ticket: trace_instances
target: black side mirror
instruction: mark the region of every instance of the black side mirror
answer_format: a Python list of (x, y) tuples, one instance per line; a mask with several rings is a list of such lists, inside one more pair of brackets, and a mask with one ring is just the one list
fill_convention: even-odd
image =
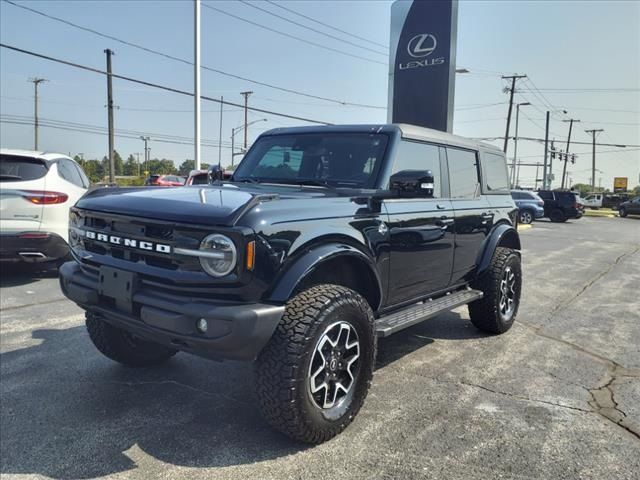
[(219, 165), (215, 164), (216, 165), (211, 165), (208, 170), (208, 181), (211, 185), (212, 184), (223, 179), (224, 172), (223, 170)]
[(434, 193), (434, 177), (431, 170), (403, 170), (392, 175), (390, 179), (390, 190), (395, 193), (401, 196), (418, 197), (423, 197), (432, 198)]

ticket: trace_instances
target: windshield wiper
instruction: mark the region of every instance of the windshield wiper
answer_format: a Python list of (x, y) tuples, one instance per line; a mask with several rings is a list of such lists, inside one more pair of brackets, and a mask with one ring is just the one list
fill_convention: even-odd
[(311, 179), (307, 179), (305, 180), (301, 180), (293, 182), (291, 182), (301, 186), (316, 186), (328, 188), (334, 188), (325, 181), (315, 180)]

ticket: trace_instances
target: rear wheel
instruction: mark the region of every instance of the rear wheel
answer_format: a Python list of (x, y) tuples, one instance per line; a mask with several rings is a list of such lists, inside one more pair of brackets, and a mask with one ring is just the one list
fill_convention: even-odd
[(563, 211), (559, 209), (556, 209), (551, 211), (550, 216), (550, 221), (559, 223), (561, 222), (565, 222), (567, 219)]
[(86, 324), (89, 335), (96, 348), (104, 355), (112, 360), (128, 366), (139, 367), (156, 365), (164, 362), (177, 353), (177, 351), (160, 345), (142, 340), (128, 332), (109, 324), (93, 313), (86, 312)]
[(273, 336), (256, 361), (257, 389), (261, 410), (267, 421), (276, 429), (295, 439), (309, 443), (321, 443), (335, 436), (347, 427), (361, 408), (369, 388), (373, 372), (376, 347), (373, 314), (367, 302), (357, 293), (344, 287), (324, 284), (312, 287), (298, 294), (287, 303), (285, 313)]
[(484, 295), (482, 299), (470, 303), (468, 307), (471, 321), (478, 329), (491, 333), (500, 334), (509, 330), (513, 324), (519, 307), (522, 281), (522, 275), (520, 257), (513, 249), (498, 247), (494, 253), (490, 267), (487, 271), (476, 283), (475, 288), (483, 291)]
[(520, 223), (525, 224), (531, 224), (533, 221), (533, 215), (530, 210), (523, 210), (520, 212), (519, 219)]
[(627, 216), (627, 212), (625, 207), (620, 207), (618, 212), (620, 217), (625, 217)]

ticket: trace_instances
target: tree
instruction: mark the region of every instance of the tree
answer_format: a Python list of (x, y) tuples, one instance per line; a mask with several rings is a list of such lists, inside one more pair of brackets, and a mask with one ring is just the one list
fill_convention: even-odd
[[(187, 159), (179, 166), (178, 171), (179, 174), (184, 176), (188, 176), (189, 175), (191, 171), (195, 169), (195, 160)], [(202, 170), (206, 170), (209, 168), (209, 164), (205, 163), (201, 163), (201, 168)]]
[(130, 154), (124, 164), (123, 171), (125, 176), (140, 176), (141, 172), (137, 161), (133, 154)]
[(84, 168), (85, 173), (90, 179), (94, 183), (103, 181), (104, 174), (104, 170), (101, 162), (95, 159), (85, 160), (82, 166), (83, 170)]

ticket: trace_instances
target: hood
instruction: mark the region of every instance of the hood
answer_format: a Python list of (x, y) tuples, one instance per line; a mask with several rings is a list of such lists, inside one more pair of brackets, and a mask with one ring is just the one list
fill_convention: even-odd
[(121, 188), (101, 188), (89, 192), (77, 202), (76, 206), (80, 209), (174, 222), (206, 225), (233, 226), (242, 215), (260, 202), (290, 198), (335, 196), (325, 190), (292, 188), (279, 188), (274, 186), (225, 184), (220, 186), (151, 187)]

